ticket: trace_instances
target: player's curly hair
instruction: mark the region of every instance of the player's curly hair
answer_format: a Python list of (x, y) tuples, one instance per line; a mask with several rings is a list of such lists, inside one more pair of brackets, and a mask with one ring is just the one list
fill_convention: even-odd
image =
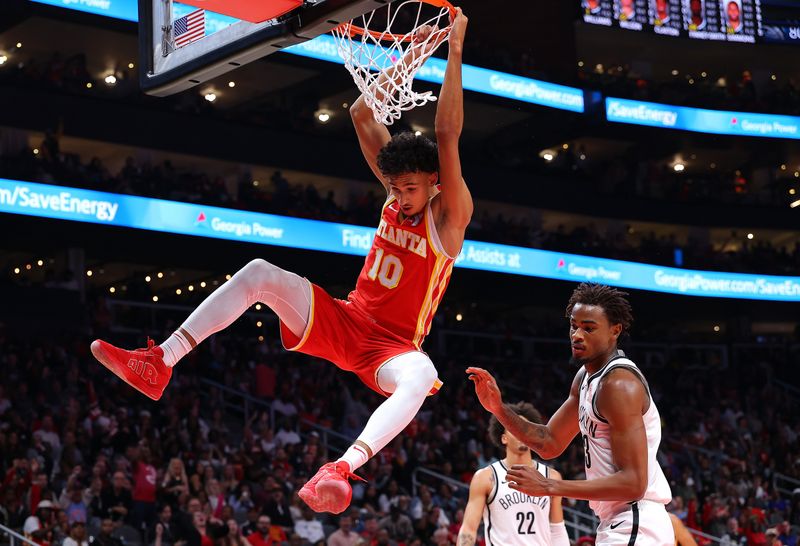
[(406, 131), (394, 135), (388, 143), (382, 147), (377, 156), (377, 165), (382, 174), (388, 176), (419, 172), (430, 173), (439, 172), (438, 146), (434, 141), (422, 135), (418, 136), (411, 132)]
[(634, 320), (630, 304), (627, 299), (628, 293), (608, 286), (592, 282), (586, 282), (580, 284), (573, 292), (567, 305), (565, 316), (569, 321), (573, 309), (576, 304), (594, 305), (602, 308), (611, 325), (622, 324), (622, 334), (628, 333)]
[[(543, 419), (540, 413), (532, 404), (525, 402), (519, 402), (514, 404), (509, 405), (509, 408), (517, 414), (525, 418), (532, 423), (543, 424)], [(488, 432), (491, 440), (493, 444), (500, 448), (504, 448), (501, 438), (506, 430), (496, 417), (492, 416), (490, 420)]]

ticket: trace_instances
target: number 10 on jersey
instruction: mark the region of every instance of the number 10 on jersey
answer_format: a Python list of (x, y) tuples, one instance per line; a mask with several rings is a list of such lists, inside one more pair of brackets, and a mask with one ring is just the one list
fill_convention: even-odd
[(383, 249), (378, 248), (375, 252), (375, 260), (373, 265), (367, 273), (367, 276), (373, 281), (377, 279), (383, 286), (389, 289), (395, 288), (398, 284), (403, 271), (403, 267), (400, 259), (391, 254), (385, 254)]

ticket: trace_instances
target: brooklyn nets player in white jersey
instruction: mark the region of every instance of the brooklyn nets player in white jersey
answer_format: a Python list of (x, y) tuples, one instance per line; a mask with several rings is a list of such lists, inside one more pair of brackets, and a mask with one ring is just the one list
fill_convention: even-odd
[(525, 421), (504, 404), (497, 383), (488, 372), (479, 368), (467, 368), (481, 404), (498, 418), (505, 428), (546, 460), (559, 456), (580, 431), (585, 453), (586, 480), (555, 480), (544, 477), (529, 467), (515, 465), (507, 472), (510, 487), (531, 495), (560, 496), (587, 500), (600, 519), (595, 545), (674, 546), (675, 537), (665, 506), (671, 500), (671, 490), (655, 457), (661, 438), (659, 414), (642, 373), (617, 347), (618, 338), (629, 329), (633, 319), (625, 293), (607, 286), (583, 282), (572, 294), (565, 313), (570, 322), (571, 362), (581, 367), (573, 380), (568, 398), (544, 426)]
[[(475, 474), (470, 485), (470, 493), (458, 539), (457, 546), (473, 546), (476, 541), (477, 531), (482, 517), (486, 546), (570, 546), (569, 540), (564, 522), (560, 497), (532, 496), (509, 488), (506, 478), (507, 469), (514, 465), (524, 465), (535, 469), (545, 477), (561, 480), (560, 474), (553, 469), (532, 459), (530, 449), (507, 431), (493, 416), (489, 426), (489, 436), (496, 446), (504, 449), (505, 458), (481, 469)], [(517, 414), (531, 423), (542, 423), (541, 414), (529, 403), (519, 402), (508, 407)]]

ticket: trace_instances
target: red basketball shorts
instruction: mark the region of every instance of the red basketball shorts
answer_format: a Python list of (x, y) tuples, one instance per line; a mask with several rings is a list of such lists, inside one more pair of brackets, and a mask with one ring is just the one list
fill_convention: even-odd
[[(412, 342), (397, 335), (382, 326), (350, 302), (333, 298), (322, 288), (312, 283), (312, 297), (310, 317), (302, 338), (297, 336), (281, 321), (280, 332), (282, 343), (287, 350), (299, 352), (330, 361), (340, 368), (355, 373), (363, 383), (375, 391), (385, 396), (390, 395), (378, 386), (377, 375), (381, 367), (391, 359), (402, 354), (418, 351)], [(429, 394), (435, 394), (443, 384), (437, 379)]]

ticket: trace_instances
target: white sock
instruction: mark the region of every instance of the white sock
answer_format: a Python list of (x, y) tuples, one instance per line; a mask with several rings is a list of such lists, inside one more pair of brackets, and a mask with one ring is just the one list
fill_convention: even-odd
[(250, 262), (204, 300), (190, 315), (177, 331), (168, 338), (160, 347), (164, 350), (164, 363), (172, 367), (195, 346), (211, 335), (229, 326), (249, 308), (257, 302), (261, 302), (271, 308), (285, 325), (299, 338), (304, 334), (311, 308), (311, 286), (309, 282), (295, 274), (281, 269), (261, 259), (257, 259)]
[(343, 461), (349, 464), (351, 472), (364, 465), (370, 457), (364, 447), (354, 444), (352, 444), (342, 457), (336, 462)]
[[(410, 352), (394, 358), (384, 365), (378, 373), (378, 385), (387, 392), (393, 392), (374, 412), (357, 440), (338, 461), (347, 461), (353, 471), (366, 463), (370, 456), (374, 456), (403, 430), (416, 415), (437, 379), (437, 371), (426, 354), (419, 352)], [(364, 450), (363, 445), (370, 447), (371, 455)]]
[(173, 367), (182, 358), (192, 350), (194, 346), (191, 342), (195, 341), (186, 338), (191, 335), (183, 329), (179, 329), (170, 336), (165, 342), (160, 345), (164, 353), (163, 360), (168, 367)]

